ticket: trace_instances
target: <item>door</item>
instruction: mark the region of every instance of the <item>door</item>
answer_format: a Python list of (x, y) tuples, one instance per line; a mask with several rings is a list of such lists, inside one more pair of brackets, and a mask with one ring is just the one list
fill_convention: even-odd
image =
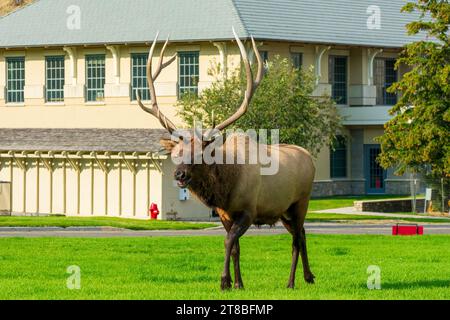
[(365, 169), (366, 189), (366, 194), (381, 194), (385, 193), (385, 187), (386, 171), (380, 166), (376, 160), (378, 156), (381, 151), (380, 145), (364, 145), (364, 165)]

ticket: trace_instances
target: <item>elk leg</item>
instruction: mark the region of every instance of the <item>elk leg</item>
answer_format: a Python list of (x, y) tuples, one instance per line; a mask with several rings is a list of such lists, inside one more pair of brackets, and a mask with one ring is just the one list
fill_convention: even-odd
[(234, 267), (235, 283), (235, 288), (238, 289), (243, 289), (244, 287), (241, 275), (240, 268), (240, 250), (239, 239), (237, 239), (233, 247), (232, 251), (232, 255)]
[(283, 224), (287, 230), (291, 233), (293, 238), (292, 243), (292, 261), (290, 274), (287, 287), (293, 289), (295, 286), (295, 276), (298, 263), (298, 259), (300, 250), (300, 239), (299, 230), (295, 226), (296, 224), (295, 219), (295, 215), (292, 214), (296, 205), (294, 205), (288, 210), (291, 214), (291, 221), (283, 217), (281, 219)]
[(304, 227), (304, 223), (307, 212), (309, 202), (309, 198), (304, 200), (300, 201), (296, 204), (295, 208), (299, 223), (296, 227), (296, 230), (299, 230), (300, 246), (300, 252), (302, 260), (304, 274), (304, 278), (307, 283), (313, 284), (315, 276), (313, 274), (310, 269), (307, 253), (306, 236)]
[(287, 287), (293, 289), (294, 289), (295, 285), (295, 276), (298, 263), (299, 251), (299, 245), (300, 247), (299, 239), (299, 235), (295, 231), (293, 235), (292, 250), (292, 261), (290, 275)]
[(314, 283), (314, 276), (310, 269), (307, 256), (306, 241), (305, 231), (303, 226), (308, 206), (308, 200), (304, 201), (300, 201), (294, 204), (289, 208), (288, 213), (290, 219), (282, 218), (282, 221), (287, 230), (293, 235), (292, 248), (292, 262), (290, 275), (287, 288), (295, 288), (295, 276), (298, 263), (299, 252), (301, 255), (305, 280), (309, 283)]
[(225, 241), (225, 257), (224, 270), (222, 274), (221, 281), (221, 290), (231, 289), (230, 261), (231, 254), (234, 246), (237, 240), (247, 231), (251, 224), (250, 215), (246, 213), (242, 213), (237, 220), (234, 221)]
[[(238, 289), (242, 289), (244, 288), (240, 270), (240, 250), (239, 239), (238, 239), (233, 247), (231, 255), (232, 255), (234, 268), (235, 281), (235, 288)], [(229, 233), (232, 226), (232, 224), (229, 220), (223, 219), (221, 217), (221, 221), (227, 233)], [(225, 242), (225, 250), (226, 248), (226, 240)]]
[(310, 269), (309, 263), (307, 255), (306, 238), (305, 230), (303, 226), (301, 227), (300, 238), (300, 250), (302, 261), (304, 273), (304, 278), (307, 283), (313, 284), (315, 276), (313, 274)]

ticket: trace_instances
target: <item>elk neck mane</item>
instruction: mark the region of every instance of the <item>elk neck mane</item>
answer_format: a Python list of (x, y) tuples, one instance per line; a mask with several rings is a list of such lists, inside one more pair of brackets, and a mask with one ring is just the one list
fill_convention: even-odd
[(203, 202), (207, 206), (212, 208), (217, 207), (227, 209), (231, 198), (232, 192), (239, 180), (242, 170), (242, 165), (234, 164), (214, 164), (210, 165), (204, 164), (200, 164), (195, 167), (196, 174), (203, 177), (200, 179), (193, 179), (189, 188), (193, 194)]

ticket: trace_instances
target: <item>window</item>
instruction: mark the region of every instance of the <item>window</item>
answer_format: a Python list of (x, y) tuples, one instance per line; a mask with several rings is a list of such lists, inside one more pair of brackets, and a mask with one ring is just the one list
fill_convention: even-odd
[(329, 61), (329, 82), (332, 86), (332, 97), (336, 102), (338, 104), (347, 104), (347, 57), (343, 56), (330, 56)]
[(291, 57), (292, 65), (293, 65), (295, 69), (300, 69), (302, 68), (303, 60), (303, 54), (301, 53), (291, 53)]
[(103, 101), (104, 99), (105, 72), (105, 55), (87, 55), (86, 58), (86, 94), (88, 102)]
[(65, 71), (64, 66), (65, 60), (64, 56), (57, 56), (53, 57), (46, 57), (46, 102), (60, 102), (64, 100), (64, 91), (65, 75)]
[(144, 53), (142, 54), (132, 54), (132, 101), (137, 100), (136, 91), (139, 90), (139, 95), (142, 100), (150, 100), (150, 95), (147, 80), (146, 74), (147, 70), (147, 66), (146, 66), (148, 58), (148, 54)]
[(267, 63), (269, 59), (269, 56), (268, 51), (260, 51), (260, 53), (263, 63)]
[(376, 105), (395, 105), (397, 102), (397, 95), (394, 93), (388, 93), (387, 90), (391, 85), (397, 81), (397, 73), (395, 69), (395, 59), (384, 59), (380, 58), (374, 60), (374, 83), (376, 87), (377, 96), (376, 99)]
[(6, 58), (7, 69), (6, 82), (6, 103), (20, 103), (24, 102), (24, 97), (25, 75), (25, 57), (15, 57), (13, 58)]
[(331, 178), (343, 178), (347, 177), (347, 148), (346, 141), (345, 137), (341, 136), (337, 136), (334, 145), (334, 151), (332, 148), (330, 151), (330, 166), (331, 166), (330, 170)]
[(187, 93), (191, 93), (198, 94), (199, 70), (199, 52), (179, 52), (179, 97)]

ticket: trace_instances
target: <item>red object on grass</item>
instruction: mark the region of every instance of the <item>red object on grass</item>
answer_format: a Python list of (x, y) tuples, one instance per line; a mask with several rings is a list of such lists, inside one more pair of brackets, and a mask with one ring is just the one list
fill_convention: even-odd
[(423, 235), (423, 226), (415, 225), (404, 225), (396, 224), (398, 225), (392, 227), (392, 235)]
[(151, 219), (155, 220), (157, 219), (160, 212), (159, 211), (157, 204), (153, 203), (150, 206), (149, 212), (151, 217)]

